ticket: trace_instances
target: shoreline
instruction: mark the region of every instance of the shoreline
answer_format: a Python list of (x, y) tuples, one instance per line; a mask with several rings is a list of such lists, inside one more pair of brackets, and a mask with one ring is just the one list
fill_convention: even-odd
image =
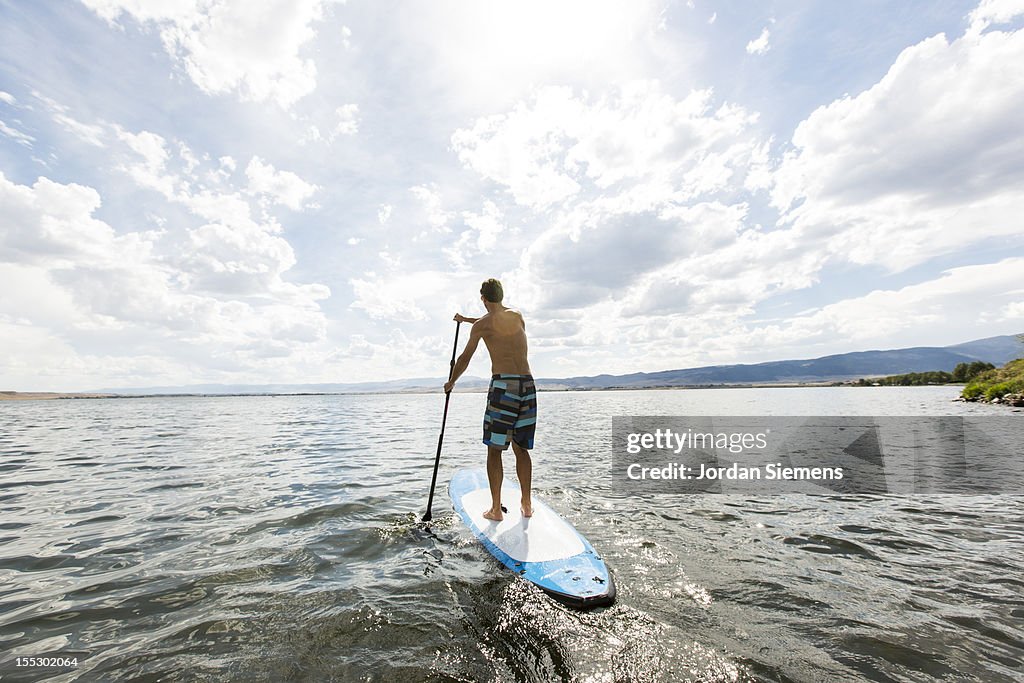
[[(439, 389), (417, 387), (387, 391), (315, 392), (253, 392), (207, 393), (201, 392), (130, 394), (87, 392), (32, 392), (0, 391), (0, 401), (110, 399), (262, 397), (323, 396), (411, 394), (427, 394), (440, 393)], [(538, 385), (538, 392), (559, 392), (646, 391), (653, 390), (662, 391), (708, 389), (764, 388), (806, 388), (843, 387), (871, 389), (880, 387), (855, 385), (847, 382), (833, 381), (809, 382), (747, 383), (723, 384), (632, 386), (585, 387), (571, 387), (557, 386), (546, 388)], [(456, 390), (452, 393), (486, 393), (486, 387)], [(964, 386), (961, 384), (932, 384), (920, 386)]]
[(91, 399), (114, 398), (119, 397), (122, 395), (84, 392), (28, 392), (0, 391), (0, 401), (50, 400), (63, 399)]

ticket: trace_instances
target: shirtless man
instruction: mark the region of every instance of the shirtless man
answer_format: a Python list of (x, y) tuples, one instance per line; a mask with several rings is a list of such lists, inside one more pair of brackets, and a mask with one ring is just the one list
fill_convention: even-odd
[(450, 392), (458, 378), (465, 372), (480, 340), (484, 340), (490, 356), (492, 373), (483, 425), (483, 442), (488, 446), (487, 471), (492, 502), (491, 508), (483, 513), (485, 518), (495, 521), (503, 520), (500, 495), (503, 476), (502, 453), (510, 444), (516, 456), (516, 470), (522, 491), (521, 508), (524, 517), (532, 516), (531, 493), (532, 463), (529, 451), (533, 446), (536, 418), (536, 390), (527, 359), (527, 340), (524, 321), (520, 313), (502, 305), (503, 291), (501, 283), (492, 277), (481, 285), (481, 299), (488, 312), (482, 318), (471, 318), (456, 314), (455, 321), (472, 323), (469, 341), (454, 366), (450, 381), (444, 385), (445, 393)]

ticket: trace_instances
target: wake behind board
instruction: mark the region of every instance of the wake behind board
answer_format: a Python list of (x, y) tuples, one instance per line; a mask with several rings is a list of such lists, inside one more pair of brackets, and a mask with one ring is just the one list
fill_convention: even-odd
[(491, 504), (486, 472), (478, 469), (464, 469), (456, 472), (449, 485), (449, 492), (454, 508), (485, 547), (504, 565), (560, 601), (580, 609), (608, 605), (614, 602), (616, 590), (613, 580), (606, 566), (587, 540), (553, 510), (534, 496), (532, 503), (533, 515), (524, 519), (519, 508), (521, 492), (514, 482), (504, 481), (502, 489), (502, 501), (508, 509), (500, 523), (482, 517)]

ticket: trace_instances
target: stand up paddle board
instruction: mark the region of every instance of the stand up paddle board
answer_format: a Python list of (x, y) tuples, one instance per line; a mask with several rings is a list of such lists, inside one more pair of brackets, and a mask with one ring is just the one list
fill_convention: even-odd
[(519, 487), (506, 479), (502, 488), (502, 501), (508, 509), (500, 523), (483, 518), (483, 512), (490, 508), (491, 502), (486, 472), (478, 469), (464, 469), (456, 472), (449, 485), (449, 492), (454, 508), (485, 547), (504, 565), (560, 601), (578, 608), (587, 608), (613, 604), (616, 592), (612, 577), (604, 563), (587, 540), (553, 510), (535, 497), (532, 501), (533, 515), (528, 518), (523, 517), (519, 505), (521, 494)]

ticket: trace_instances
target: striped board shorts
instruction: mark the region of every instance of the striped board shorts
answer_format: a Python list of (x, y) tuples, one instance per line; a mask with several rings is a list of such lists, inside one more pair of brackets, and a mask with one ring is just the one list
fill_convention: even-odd
[(504, 450), (513, 442), (528, 450), (533, 448), (537, 409), (535, 384), (531, 375), (508, 374), (494, 374), (491, 379), (483, 425), (483, 442), (487, 445)]

